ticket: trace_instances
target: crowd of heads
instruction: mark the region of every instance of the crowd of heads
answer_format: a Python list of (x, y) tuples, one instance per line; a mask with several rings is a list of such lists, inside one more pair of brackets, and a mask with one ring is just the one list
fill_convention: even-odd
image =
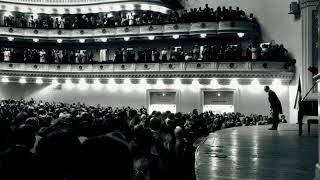
[(181, 12), (171, 11), (167, 14), (163, 14), (158, 12), (146, 11), (130, 11), (89, 14), (77, 14), (73, 15), (69, 14), (59, 15), (38, 14), (37, 17), (31, 14), (18, 13), (14, 15), (8, 15), (4, 16), (4, 26), (11, 27), (34, 28), (57, 29), (73, 29), (96, 28), (105, 28), (123, 26), (157, 25), (172, 23), (181, 23), (204, 22), (208, 22), (245, 20), (255, 22), (256, 20), (253, 14), (248, 15), (237, 6), (235, 10), (231, 6), (228, 8), (219, 6), (216, 10), (210, 7), (207, 3), (204, 8), (192, 8), (189, 10), (182, 10)]
[(160, 62), (175, 62), (198, 61), (214, 62), (219, 61), (233, 60), (237, 61), (242, 60), (257, 60), (280, 61), (286, 62), (290, 60), (287, 49), (282, 45), (275, 44), (249, 45), (245, 52), (240, 43), (233, 44), (207, 44), (203, 45), (195, 44), (193, 47), (185, 48), (181, 46), (164, 48), (127, 48), (105, 49), (81, 49), (83, 50), (75, 49), (33, 49), (0, 48), (0, 60), (7, 62), (41, 63), (63, 63), (67, 64), (90, 63), (137, 63)]
[[(165, 179), (183, 179), (190, 180), (195, 178), (194, 165), (195, 140), (219, 129), (232, 127), (268, 124), (270, 120), (269, 116), (255, 115), (245, 116), (239, 113), (231, 113), (215, 114), (211, 112), (199, 113), (196, 109), (189, 113), (172, 113), (168, 111), (163, 113), (155, 111), (148, 115), (146, 108), (135, 109), (128, 107), (117, 108), (105, 107), (101, 105), (93, 106), (80, 103), (61, 103), (37, 102), (32, 99), (28, 101), (7, 99), (1, 101), (0, 112), (0, 179), (50, 179), (54, 180), (73, 179), (77, 180), (98, 179), (146, 179), (156, 180)], [(282, 120), (286, 120), (283, 115)]]
[(246, 57), (249, 59), (256, 60), (258, 59), (265, 60), (269, 59), (274, 60), (288, 60), (290, 56), (289, 55), (288, 51), (284, 46), (283, 44), (279, 44), (265, 43), (259, 45), (259, 44), (254, 43), (254, 44), (249, 45), (246, 51)]

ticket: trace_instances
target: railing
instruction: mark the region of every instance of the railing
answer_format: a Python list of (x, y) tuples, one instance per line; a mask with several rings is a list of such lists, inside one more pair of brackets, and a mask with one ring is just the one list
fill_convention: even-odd
[[(82, 4), (99, 3), (113, 3), (126, 2), (130, 2), (130, 0), (1, 0), (4, 2), (14, 3), (31, 4), (50, 4), (54, 5), (59, 4)], [(153, 0), (149, 2), (162, 2), (159, 0)]]
[(294, 69), (286, 67), (287, 62), (261, 61), (241, 61), (207, 62), (198, 61), (194, 62), (175, 62), (153, 63), (108, 63), (86, 64), (56, 64), (34, 63), (22, 63), (0, 62), (0, 71), (13, 71), (36, 72), (61, 72), (70, 73), (81, 72), (85, 73), (118, 72), (151, 72), (149, 71), (158, 72), (168, 71), (177, 72), (209, 72), (207, 71), (216, 72), (238, 72), (261, 71), (268, 72), (266, 71), (279, 72), (293, 72)]
[(247, 21), (222, 21), (218, 22), (203, 22), (187, 24), (188, 23), (157, 25), (132, 26), (122, 27), (108, 28), (86, 29), (38, 29), (22, 28), (4, 27), (0, 27), (0, 36), (11, 36), (26, 37), (51, 38), (64, 38), (68, 39), (75, 38), (86, 38), (111, 37), (118, 37), (133, 36), (137, 37), (141, 36), (144, 37), (150, 35), (160, 36), (176, 34), (185, 35), (192, 35), (199, 34), (203, 33), (216, 35), (221, 34), (227, 34), (246, 33), (246, 36), (253, 36), (255, 37), (259, 35), (259, 28), (258, 24), (253, 22)]

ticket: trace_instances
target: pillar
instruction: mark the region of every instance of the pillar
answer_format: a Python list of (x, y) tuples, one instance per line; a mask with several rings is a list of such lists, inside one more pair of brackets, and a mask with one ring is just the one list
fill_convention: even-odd
[(313, 51), (312, 53), (313, 47), (312, 48), (313, 42), (312, 29), (313, 15), (313, 11), (316, 11), (319, 0), (302, 0), (300, 1), (302, 28), (302, 70), (300, 75), (301, 77), (302, 93), (303, 97), (313, 85), (313, 78), (312, 73), (307, 69), (311, 66), (313, 66)]
[[(314, 180), (320, 180), (320, 139), (318, 138), (318, 162), (315, 167), (315, 176)], [(320, 120), (320, 103), (319, 105), (320, 99), (320, 73), (314, 77), (314, 79), (317, 83), (318, 89), (317, 88), (318, 92), (318, 110), (319, 122)], [(319, 39), (320, 41), (320, 1), (317, 6), (318, 12), (318, 42), (320, 42)], [(318, 48), (318, 70), (320, 67), (320, 58), (319, 54), (320, 52), (320, 48)], [(320, 124), (318, 124), (318, 137), (320, 135)]]

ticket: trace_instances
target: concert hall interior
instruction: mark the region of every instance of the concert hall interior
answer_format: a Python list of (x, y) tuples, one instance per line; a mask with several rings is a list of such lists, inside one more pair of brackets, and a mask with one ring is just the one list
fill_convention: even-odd
[(79, 0), (0, 0), (0, 179), (85, 180), (108, 179), (127, 180), (157, 180), (170, 179), (193, 180), (258, 179), (305, 180), (309, 179), (320, 180), (318, 110), (320, 79), (319, 70), (319, 34), (320, 0)]

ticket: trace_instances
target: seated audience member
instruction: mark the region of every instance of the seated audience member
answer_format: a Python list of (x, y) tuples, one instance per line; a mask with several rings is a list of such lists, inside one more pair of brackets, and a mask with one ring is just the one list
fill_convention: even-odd
[(133, 164), (133, 160), (127, 144), (122, 140), (109, 134), (90, 138), (83, 143), (82, 147), (81, 160), (81, 164), (80, 171), (78, 171), (80, 180), (90, 180), (111, 179), (132, 180)]
[(76, 174), (78, 170), (79, 160), (80, 142), (78, 138), (74, 133), (69, 130), (65, 129), (61, 129), (57, 127), (51, 129), (45, 136), (41, 138), (36, 149), (36, 151), (39, 156), (41, 169), (39, 171), (43, 173), (43, 178), (49, 180), (55, 180), (64, 179), (75, 178)]
[(13, 145), (8, 147), (0, 152), (0, 179), (3, 180), (20, 180), (24, 179), (32, 180), (36, 180), (47, 179), (40, 176), (38, 159), (36, 155), (30, 152), (30, 149), (24, 146), (18, 145)]
[(35, 129), (30, 125), (23, 124), (18, 127), (17, 127), (13, 133), (12, 142), (17, 145), (25, 147), (29, 149), (32, 149), (36, 140), (35, 133), (36, 133), (36, 129)]

